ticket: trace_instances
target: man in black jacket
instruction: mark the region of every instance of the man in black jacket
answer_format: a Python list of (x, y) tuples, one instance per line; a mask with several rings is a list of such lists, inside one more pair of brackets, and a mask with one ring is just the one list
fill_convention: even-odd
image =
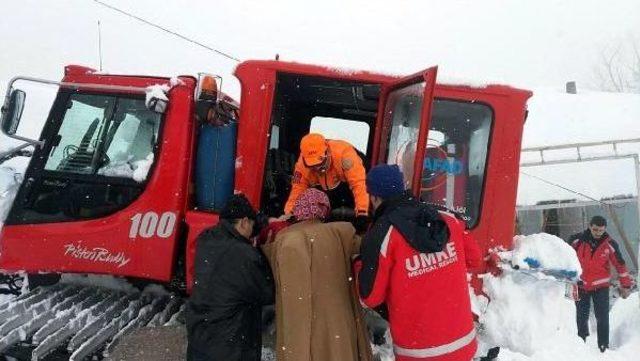
[(259, 361), (261, 354), (261, 306), (274, 303), (274, 285), (271, 271), (264, 256), (258, 248), (253, 247), (250, 241), (256, 219), (256, 212), (244, 195), (234, 195), (227, 202), (220, 215), (220, 223), (202, 233), (197, 240), (195, 264), (195, 281), (192, 294), (186, 306), (186, 319), (188, 335), (187, 360), (192, 361)]

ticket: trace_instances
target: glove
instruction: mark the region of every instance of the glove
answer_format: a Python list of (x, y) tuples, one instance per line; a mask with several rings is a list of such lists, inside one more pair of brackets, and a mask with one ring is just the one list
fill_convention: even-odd
[(365, 233), (368, 229), (369, 219), (367, 215), (357, 215), (353, 223), (356, 230), (356, 233), (361, 234)]

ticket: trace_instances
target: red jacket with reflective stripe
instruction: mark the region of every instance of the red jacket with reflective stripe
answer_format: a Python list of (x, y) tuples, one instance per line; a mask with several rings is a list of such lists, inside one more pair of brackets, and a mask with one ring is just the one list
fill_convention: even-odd
[[(610, 286), (610, 265), (614, 266), (618, 272), (621, 285), (628, 288), (632, 286), (632, 281), (616, 242), (605, 233), (602, 237), (600, 241), (593, 241), (589, 229), (584, 232), (575, 235), (570, 238), (571, 245), (575, 249), (582, 268), (582, 273), (583, 289), (589, 291)], [(589, 241), (594, 242), (595, 248), (592, 247)]]
[[(367, 256), (363, 255), (362, 270), (358, 276), (359, 282), (372, 282), (362, 274), (374, 272), (373, 283), (370, 287), (359, 285), (362, 301), (368, 306), (373, 308), (385, 302), (389, 312), (389, 320), (396, 360), (463, 361), (471, 360), (477, 348), (466, 274), (468, 265), (472, 268), (477, 268), (482, 262), (479, 248), (473, 239), (464, 229), (462, 222), (448, 214), (440, 213), (449, 231), (449, 238), (441, 252), (421, 253), (412, 247), (399, 229), (394, 224), (386, 225), (386, 233), (380, 233), (383, 238), (378, 247), (377, 264), (367, 264)], [(372, 237), (367, 237), (362, 242), (376, 242)], [(363, 289), (371, 291), (363, 295)]]

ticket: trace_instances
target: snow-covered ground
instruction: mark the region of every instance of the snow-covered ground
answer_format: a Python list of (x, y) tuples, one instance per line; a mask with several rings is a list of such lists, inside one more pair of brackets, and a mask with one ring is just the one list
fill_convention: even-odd
[(508, 274), (499, 278), (487, 278), (485, 286), (488, 292), (493, 298), (483, 319), (486, 323), (484, 327), (485, 334), (481, 334), (481, 340), (491, 340), (502, 346), (499, 361), (585, 361), (596, 360), (625, 361), (636, 360), (640, 352), (640, 311), (638, 293), (633, 293), (628, 299), (616, 299), (610, 312), (610, 343), (611, 349), (601, 354), (597, 347), (594, 322), (590, 323), (591, 335), (585, 344), (578, 336), (575, 321), (575, 307), (572, 301), (564, 298), (564, 285), (552, 280), (538, 280), (519, 274)]
[[(571, 248), (562, 239), (546, 234), (536, 234), (525, 237), (516, 236), (514, 251), (499, 253), (504, 261), (502, 276), (496, 277), (488, 275), (484, 279), (484, 291), (492, 301), (487, 304), (486, 299), (481, 296), (473, 298), (475, 309), (480, 311), (480, 339), (484, 345), (498, 345), (502, 346), (499, 361), (544, 361), (558, 360), (573, 361), (606, 360), (627, 361), (636, 359), (640, 353), (640, 305), (637, 291), (627, 299), (613, 298), (610, 317), (610, 349), (603, 356), (597, 348), (594, 319), (590, 324), (592, 336), (588, 338), (586, 344), (577, 336), (574, 301), (566, 297), (567, 287), (571, 287), (572, 279), (556, 278), (541, 272), (536, 272), (524, 259), (537, 260), (540, 268), (555, 274), (581, 273), (580, 266)], [(519, 265), (517, 270), (510, 265)]]

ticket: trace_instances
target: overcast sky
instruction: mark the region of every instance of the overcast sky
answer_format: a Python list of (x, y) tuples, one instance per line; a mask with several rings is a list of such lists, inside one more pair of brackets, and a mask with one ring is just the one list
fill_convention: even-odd
[[(280, 59), (405, 74), (438, 64), (439, 76), (505, 83), (526, 88), (563, 88), (566, 81), (576, 79), (580, 90), (596, 85), (594, 72), (602, 53), (640, 38), (640, 0), (563, 0), (405, 1), (357, 1), (335, 0), (312, 1), (241, 0), (191, 1), (103, 0), (107, 3), (156, 23), (241, 59), (270, 59), (280, 53)], [(89, 0), (60, 0), (56, 1), (3, 1), (0, 25), (0, 88), (4, 91), (6, 81), (17, 74), (60, 79), (65, 64), (77, 64), (99, 67), (97, 22), (101, 21), (104, 70), (111, 73), (166, 75), (213, 73), (224, 76), (223, 90), (234, 96), (239, 95), (239, 85), (232, 75), (236, 62), (159, 31)], [(538, 134), (563, 132), (556, 122), (549, 124), (529, 120), (527, 146), (548, 143)], [(610, 139), (626, 132), (612, 120), (600, 133), (590, 129), (596, 140)], [(632, 167), (624, 166), (623, 177), (634, 178)], [(574, 139), (572, 133), (554, 139)], [(636, 191), (625, 182), (621, 189)], [(586, 190), (603, 189), (601, 184)], [(614, 133), (606, 133), (617, 126)]]
[[(280, 59), (377, 70), (400, 74), (413, 72), (434, 64), (440, 65), (440, 75), (503, 82), (525, 87), (562, 86), (566, 80), (576, 80), (585, 86), (593, 83), (593, 69), (602, 50), (630, 38), (640, 39), (640, 2), (636, 0), (603, 1), (587, 0), (384, 1), (347, 1), (343, 0), (305, 1), (258, 1), (236, 0), (193, 1), (103, 0), (108, 3), (171, 29), (244, 60), (271, 58), (278, 52)], [(101, 21), (102, 28), (104, 69), (109, 72), (168, 75), (210, 72), (225, 75), (227, 91), (238, 94), (238, 84), (231, 76), (235, 62), (161, 32), (99, 5), (91, 0), (60, 0), (56, 1), (4, 1), (0, 26), (0, 80), (5, 80), (18, 73), (60, 78), (64, 64), (75, 63), (98, 67), (97, 20)]]

